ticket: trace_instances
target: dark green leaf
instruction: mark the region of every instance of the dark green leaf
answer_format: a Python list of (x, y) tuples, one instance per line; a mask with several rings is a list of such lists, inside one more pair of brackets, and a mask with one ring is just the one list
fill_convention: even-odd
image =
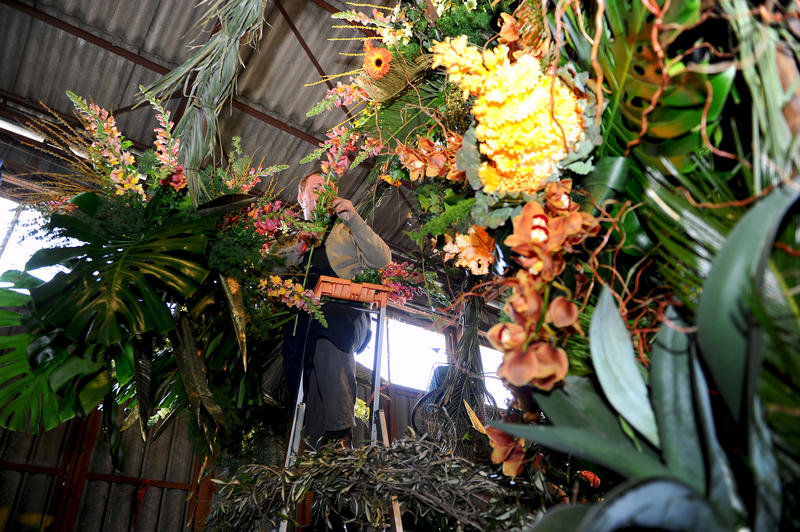
[(503, 423), (498, 423), (493, 425), (511, 435), (533, 441), (562, 452), (576, 455), (584, 459), (612, 470), (626, 477), (634, 478), (656, 476), (669, 476), (669, 471), (660, 462), (646, 454), (630, 450), (630, 447), (621, 447), (616, 440), (611, 440), (587, 430), (569, 427), (562, 428), (554, 426), (518, 425)]
[(153, 330), (163, 333), (174, 326), (170, 312), (162, 298), (163, 290), (174, 297), (189, 297), (209, 272), (204, 266), (206, 239), (203, 233), (213, 224), (208, 221), (167, 224), (154, 229), (139, 239), (99, 240), (83, 247), (86, 257), (69, 274), (59, 274), (48, 283), (32, 290), (32, 296), (42, 317), (52, 324), (65, 327), (68, 336), (75, 340), (108, 344), (118, 343), (123, 335), (123, 329), (132, 334)]
[(611, 404), (627, 421), (656, 447), (660, 446), (655, 417), (649, 399), (647, 387), (636, 363), (632, 344), (626, 327), (608, 288), (604, 287), (593, 313), (590, 329), (590, 346), (594, 368), (604, 393)]
[(16, 312), (8, 310), (0, 310), (0, 327), (18, 326), (22, 324), (22, 316)]
[(30, 289), (35, 287), (41, 285), (44, 281), (26, 272), (15, 270), (8, 270), (0, 275), (0, 282), (6, 282), (13, 283), (14, 288), (21, 289)]
[(124, 354), (132, 359), (134, 372), (139, 426), (142, 439), (147, 441), (147, 422), (151, 415), (154, 392), (152, 378), (153, 380), (152, 339), (148, 336), (135, 335), (132, 343), (126, 342), (122, 344)]
[(214, 216), (241, 209), (250, 206), (259, 197), (248, 194), (228, 194), (214, 199), (197, 207), (198, 214), (205, 216)]
[(175, 354), (175, 358), (186, 393), (190, 403), (194, 420), (204, 433), (209, 444), (213, 441), (214, 429), (207, 424), (207, 416), (211, 418), (217, 426), (224, 426), (225, 422), (223, 413), (216, 400), (208, 384), (205, 369), (204, 359), (198, 356), (196, 343), (187, 317), (183, 315), (179, 320), (177, 332), (171, 335)]
[(54, 369), (50, 372), (48, 380), (51, 390), (58, 391), (68, 382), (78, 375), (89, 375), (95, 373), (102, 365), (102, 363), (72, 355), (67, 358)]
[(750, 397), (743, 397), (742, 391), (747, 389), (746, 374), (748, 361), (749, 321), (745, 298), (755, 281), (757, 287), (761, 286), (765, 267), (781, 222), (800, 196), (800, 191), (789, 187), (778, 187), (761, 200), (744, 215), (729, 234), (722, 248), (714, 259), (697, 308), (698, 339), (702, 349), (701, 353), (709, 368), (713, 378), (736, 420), (742, 420), (743, 408), (750, 403)]
[(782, 500), (781, 487), (781, 476), (778, 469), (778, 464), (774, 453), (771, 433), (766, 424), (760, 402), (757, 397), (753, 397), (756, 404), (751, 410), (753, 418), (749, 424), (748, 439), (750, 462), (753, 472), (756, 490), (756, 500), (753, 530), (757, 532), (768, 532), (780, 529)]
[(671, 306), (665, 314), (669, 322), (662, 323), (651, 352), (651, 384), (653, 403), (657, 421), (664, 460), (672, 472), (679, 478), (691, 486), (699, 493), (705, 493), (706, 489), (705, 473), (706, 469), (705, 461), (694, 413), (694, 404), (691, 383), (691, 370), (689, 352), (689, 337), (672, 327), (685, 327)]
[(701, 530), (709, 532), (730, 530), (717, 522), (713, 510), (704, 499), (702, 493), (698, 493), (688, 486), (672, 479), (632, 480), (611, 491), (603, 502), (593, 505), (583, 519), (579, 531), (584, 532), (608, 532), (620, 530), (663, 530), (678, 531)]
[(601, 205), (608, 199), (622, 194), (625, 189), (625, 183), (628, 177), (629, 159), (624, 157), (617, 157), (607, 156), (599, 159), (592, 173), (579, 183), (579, 187), (585, 190), (594, 203), (588, 201), (582, 208), (595, 214), (600, 213), (593, 203)]
[(30, 342), (27, 348), (27, 358), (31, 368), (35, 370), (40, 369), (48, 364), (57, 358), (63, 359), (66, 354), (66, 350), (62, 347), (60, 349), (56, 342), (61, 331), (44, 335), (40, 335)]
[[(556, 426), (587, 430), (617, 444), (621, 449), (627, 449), (631, 452), (637, 452), (631, 440), (625, 433), (621, 427), (618, 415), (596, 389), (591, 378), (587, 377), (568, 376), (564, 387), (555, 389), (548, 393), (542, 392), (535, 392), (536, 400), (549, 420)], [(659, 460), (658, 456), (650, 450), (650, 446), (644, 446), (641, 450), (655, 460)]]
[(129, 382), (133, 376), (134, 372), (134, 355), (130, 343), (124, 342), (122, 349), (114, 352), (114, 363), (116, 379), (120, 386), (123, 386)]
[(0, 307), (22, 307), (31, 301), (31, 297), (27, 295), (8, 288), (0, 288)]
[(90, 412), (102, 402), (107, 393), (112, 389), (114, 382), (108, 372), (103, 370), (88, 382), (78, 393), (78, 397), (81, 407), (84, 412)]
[(560, 505), (550, 509), (543, 513), (540, 519), (536, 522), (532, 528), (526, 529), (530, 532), (562, 532), (570, 530), (576, 530), (582, 520), (589, 510), (591, 506), (587, 504), (582, 505), (573, 504), (567, 505)]
[(84, 256), (88, 250), (88, 246), (79, 246), (75, 247), (61, 247), (40, 249), (33, 254), (25, 266), (26, 270), (33, 270), (41, 267), (57, 265), (69, 265), (75, 259)]
[(467, 179), (471, 187), (475, 190), (480, 190), (483, 185), (478, 173), (481, 162), (481, 158), (475, 133), (475, 127), (473, 124), (464, 134), (462, 138), (462, 145), (456, 155), (456, 165), (458, 170), (466, 172)]
[(696, 356), (692, 356), (692, 379), (694, 388), (696, 412), (700, 428), (706, 447), (706, 454), (708, 462), (708, 487), (707, 498), (720, 516), (727, 516), (731, 527), (738, 517), (746, 515), (744, 506), (737, 493), (733, 472), (726, 455), (718, 442), (711, 406), (708, 395), (709, 391), (705, 377)]
[(67, 417), (62, 415), (64, 411), (72, 407), (68, 397), (60, 401), (49, 385), (53, 364), (46, 367), (39, 373), (35, 373), (28, 363), (26, 351), (32, 337), (27, 334), (0, 336), (0, 411), (0, 425), (12, 430), (33, 432), (52, 429)]
[(70, 199), (70, 203), (76, 205), (84, 212), (90, 216), (94, 216), (101, 203), (98, 195), (93, 192), (85, 192), (80, 194), (79, 194)]
[[(424, 109), (434, 107), (433, 102), (439, 95), (438, 89), (432, 89), (432, 84), (436, 82), (430, 79), (416, 85), (413, 89), (405, 90), (401, 95), (382, 105), (376, 114), (357, 128), (356, 132), (374, 136), (382, 139), (382, 143), (392, 149), (396, 148), (398, 144), (413, 144), (419, 134), (423, 135), (427, 134), (431, 122), (429, 116)], [(376, 124), (380, 124), (380, 131), (376, 129)]]
[[(615, 1), (606, 3), (605, 18), (601, 23), (601, 38), (596, 49), (587, 45), (583, 36), (596, 34), (592, 17), (578, 16), (569, 9), (562, 20), (583, 70), (591, 71), (593, 60), (598, 61), (610, 90), (602, 122), (604, 141), (600, 149), (600, 155), (627, 156), (628, 143), (638, 138), (639, 144), (632, 146), (631, 155), (640, 162), (663, 171), (666, 166), (654, 155), (662, 142), (684, 137), (685, 142), (671, 145), (666, 159), (669, 163), (684, 168), (692, 164), (690, 157), (703, 149), (703, 139), (695, 134), (707, 100), (711, 99), (709, 112), (705, 115), (708, 129), (712, 129), (729, 94), (734, 72), (732, 70), (711, 76), (689, 71), (672, 72), (664, 86), (657, 56), (650, 39), (651, 25), (650, 13), (641, 2)], [(694, 0), (688, 3), (673, 3), (665, 16), (684, 21), (694, 21), (699, 15), (698, 1)], [(664, 49), (659, 52), (675, 53), (664, 45), (676, 39), (687, 27), (679, 23), (659, 33), (659, 40)], [(645, 111), (647, 122), (646, 131), (640, 135)], [(668, 55), (665, 61), (674, 65), (682, 64)], [(707, 82), (711, 84), (714, 95), (710, 97)]]

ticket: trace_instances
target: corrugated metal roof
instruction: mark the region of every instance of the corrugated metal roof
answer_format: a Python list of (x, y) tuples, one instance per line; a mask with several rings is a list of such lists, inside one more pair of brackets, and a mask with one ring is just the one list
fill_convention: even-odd
[[(138, 100), (138, 85), (153, 83), (160, 75), (146, 65), (148, 61), (170, 70), (181, 63), (192, 53), (191, 45), (206, 42), (210, 30), (197, 27), (206, 5), (195, 0), (138, 0), (134, 2), (109, 2), (102, 0), (0, 0), (0, 90), (32, 102), (41, 102), (62, 113), (71, 114), (71, 106), (65, 94), (66, 89), (91, 98), (101, 107), (125, 110), (116, 115), (119, 128), (129, 139), (151, 146), (155, 121), (149, 108), (126, 109)], [(316, 139), (325, 140), (325, 132), (347, 118), (339, 109), (310, 118), (305, 113), (326, 94), (326, 84), (311, 85), (321, 77), (274, 0), (267, 3), (263, 38), (254, 47), (241, 49), (244, 66), (238, 78), (237, 99), (242, 103)], [(316, 147), (310, 143), (237, 109), (228, 108), (220, 118), (223, 139), (241, 135), (245, 152), (267, 165), (288, 164), (292, 167), (277, 176), (285, 198), (293, 201), (297, 177), (314, 170), (319, 163), (300, 165), (298, 161)], [(343, 25), (315, 0), (281, 0), (284, 10), (324, 72), (331, 76), (360, 67), (360, 57), (341, 54), (360, 52), (362, 35), (357, 29), (332, 29), (332, 25)], [(409, 248), (413, 245), (402, 235), (405, 207), (396, 195), (380, 208), (376, 229), (390, 242)], [(355, 201), (369, 190), (364, 166), (351, 170), (341, 181), (340, 191)], [(107, 48), (106, 42), (146, 61), (131, 60)], [(340, 0), (327, 0), (327, 4), (337, 9), (353, 8)], [(166, 106), (176, 110), (179, 101), (174, 98)], [(394, 0), (377, 0), (375, 4), (390, 5)], [(0, 108), (6, 105), (0, 94)], [(329, 38), (356, 38), (333, 41)]]

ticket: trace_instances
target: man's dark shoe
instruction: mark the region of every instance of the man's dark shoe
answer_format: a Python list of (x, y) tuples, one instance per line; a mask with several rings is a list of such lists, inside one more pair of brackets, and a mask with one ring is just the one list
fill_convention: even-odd
[(352, 429), (350, 428), (334, 431), (325, 431), (320, 442), (321, 445), (326, 445), (330, 444), (333, 448), (342, 449), (353, 449), (352, 440)]

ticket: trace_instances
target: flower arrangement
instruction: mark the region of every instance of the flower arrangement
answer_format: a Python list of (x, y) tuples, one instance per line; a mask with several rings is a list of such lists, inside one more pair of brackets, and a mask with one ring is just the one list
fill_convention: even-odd
[(502, 44), (481, 54), (478, 49), (468, 44), (466, 35), (451, 39), (447, 39), (434, 45), (433, 65), (445, 67), (451, 80), (461, 85), (465, 92), (477, 97), (471, 111), (478, 121), (475, 131), (481, 153), (489, 159), (481, 164), (478, 174), (486, 192), (501, 194), (520, 192), (535, 193), (543, 186), (547, 179), (557, 171), (557, 163), (563, 160), (584, 135), (584, 129), (586, 100), (578, 95), (556, 76), (543, 74), (540, 62), (531, 55), (525, 54), (510, 62), (508, 47)]
[(403, 305), (423, 293), (423, 286), (426, 281), (424, 274), (416, 270), (414, 266), (405, 261), (400, 263), (394, 262), (382, 268), (375, 270), (368, 270), (354, 278), (354, 282), (380, 284), (384, 285), (392, 289), (388, 301), (399, 305)]
[[(132, 191), (144, 198), (145, 192), (141, 184), (142, 176), (138, 173), (133, 156), (129, 150), (131, 143), (124, 138), (117, 128), (115, 119), (109, 112), (73, 93), (68, 92), (69, 97), (78, 112), (78, 116), (85, 129), (86, 133), (91, 140), (87, 146), (86, 152), (95, 168), (108, 177), (107, 187), (119, 196)], [(159, 120), (163, 123), (168, 122), (168, 116), (159, 115)], [(159, 136), (159, 140), (170, 141), (165, 137)]]
[[(371, 5), (371, 14), (349, 9), (337, 16), (376, 31), (349, 83), (329, 91), (315, 112), (343, 105), (358, 107), (355, 121), (335, 130), (311, 158), (322, 157), (331, 192), (339, 175), (368, 157), (379, 156), (375, 187), (399, 186), (418, 226), (411, 234), (425, 260), (436, 255), (455, 264), (443, 281), (461, 291), (464, 331), (458, 347), (459, 370), (473, 374), (482, 299), (501, 299), (503, 311), (487, 336), (504, 355), (498, 374), (515, 395), (503, 423), (483, 428), (494, 460), (522, 491), (528, 478), (548, 494), (547, 503), (591, 500), (601, 485), (621, 484), (590, 509), (568, 506), (532, 526), (591, 528), (600, 516), (619, 528), (634, 528), (649, 518), (648, 528), (797, 529), (794, 498), (800, 459), (792, 447), (796, 354), (786, 346), (797, 345), (797, 232), (783, 227), (796, 208), (797, 145), (784, 143), (796, 133), (789, 99), (780, 59), (800, 45), (785, 25), (792, 19), (782, 7), (725, 2), (713, 5), (607, 1), (589, 5), (577, 2), (410, 0), (389, 8)], [(101, 141), (86, 148), (104, 190), (131, 203), (132, 219), (144, 211), (129, 153), (111, 118), (86, 103), (84, 118)], [(235, 219), (253, 238), (258, 257), (243, 269), (252, 272), (263, 266), (275, 247), (257, 239), (279, 238), (285, 223), (273, 198)], [(165, 115), (152, 164), (161, 174), (149, 206), (171, 197), (170, 209), (181, 210), (184, 191)], [(274, 300), (302, 308), (300, 289), (291, 281), (265, 279)], [(732, 51), (702, 35), (708, 20), (727, 25), (737, 45)], [(171, 236), (181, 255), (204, 253), (207, 233), (190, 241), (184, 231)], [(750, 128), (719, 119), (742, 100), (753, 106)], [(191, 278), (174, 285), (183, 288), (203, 284), (207, 269), (182, 268)], [(376, 274), (384, 282), (407, 277), (407, 267), (396, 265)], [(224, 344), (225, 335), (201, 321), (208, 345)], [(546, 446), (570, 454), (555, 467), (542, 450)], [(724, 439), (716, 435), (721, 419), (736, 426)], [(84, 198), (75, 200), (83, 216), (97, 207)], [(463, 402), (447, 396), (457, 423)], [(147, 304), (159, 303), (142, 285), (137, 292)], [(106, 348), (120, 372), (126, 359)], [(163, 313), (148, 320), (164, 328)], [(59, 299), (71, 301), (71, 290), (63, 290)], [(752, 48), (752, 35), (767, 36)], [(254, 181), (261, 172), (238, 174)], [(754, 500), (743, 505), (738, 490)], [(602, 465), (603, 481), (591, 470)], [(138, 326), (132, 321), (116, 331)]]
[(300, 284), (295, 282), (290, 279), (282, 279), (276, 275), (272, 275), (267, 278), (259, 281), (259, 289), (264, 291), (267, 297), (273, 298), (284, 305), (310, 313), (316, 319), (325, 326), (326, 322), (325, 317), (320, 308), (320, 302), (314, 295), (313, 290), (306, 289)]

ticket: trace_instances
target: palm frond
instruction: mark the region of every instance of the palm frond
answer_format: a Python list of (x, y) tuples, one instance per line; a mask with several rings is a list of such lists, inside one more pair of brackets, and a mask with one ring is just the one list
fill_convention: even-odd
[(266, 0), (212, 0), (204, 16), (199, 21), (199, 29), (208, 28), (215, 19), (219, 22), (208, 41), (202, 45), (181, 65), (144, 89), (145, 92), (160, 95), (170, 94), (182, 87), (184, 94), (189, 100), (186, 111), (173, 132), (182, 138), (182, 156), (189, 186), (189, 193), (197, 204), (210, 199), (199, 172), (204, 160), (213, 153), (219, 129), (217, 118), (224, 104), (233, 97), (236, 87), (236, 78), (241, 61), (239, 51), (240, 43), (257, 41), (261, 37)]

